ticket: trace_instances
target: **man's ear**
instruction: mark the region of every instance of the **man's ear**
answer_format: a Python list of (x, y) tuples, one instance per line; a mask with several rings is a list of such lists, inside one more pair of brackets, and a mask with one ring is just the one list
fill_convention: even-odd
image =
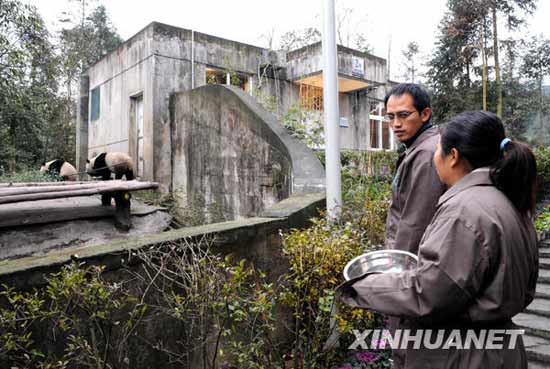
[(429, 107), (428, 107), (424, 109), (420, 114), (421, 119), (423, 123), (426, 123), (431, 118), (432, 114), (433, 113), (431, 108)]

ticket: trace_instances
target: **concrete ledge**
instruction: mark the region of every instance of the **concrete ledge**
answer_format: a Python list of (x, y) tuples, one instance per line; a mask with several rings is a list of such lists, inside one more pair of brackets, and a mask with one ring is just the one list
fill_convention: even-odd
[(301, 228), (308, 225), (310, 219), (317, 214), (318, 210), (324, 206), (324, 194), (308, 194), (310, 195), (295, 196), (275, 205), (272, 209), (267, 210), (264, 216), (186, 228), (164, 232), (159, 234), (130, 238), (99, 245), (89, 246), (75, 246), (52, 250), (45, 254), (0, 261), (0, 283), (5, 283), (13, 287), (27, 287), (41, 284), (45, 282), (44, 276), (51, 272), (55, 272), (59, 267), (72, 261), (84, 262), (92, 265), (101, 264), (112, 270), (132, 263), (132, 251), (147, 247), (159, 246), (163, 244), (184, 239), (197, 239), (212, 234), (215, 246), (223, 254), (232, 253), (236, 248), (241, 255), (253, 254), (258, 252), (254, 248), (259, 239), (264, 239), (265, 248), (279, 247), (278, 243), (267, 240), (274, 235), (278, 237), (279, 229)]

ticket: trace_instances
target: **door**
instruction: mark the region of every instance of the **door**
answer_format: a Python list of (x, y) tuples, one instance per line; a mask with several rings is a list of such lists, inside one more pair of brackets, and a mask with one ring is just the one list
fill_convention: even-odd
[(137, 129), (136, 135), (137, 143), (136, 141), (137, 155), (137, 177), (143, 177), (144, 165), (144, 145), (143, 112), (143, 96), (135, 97), (135, 118), (136, 120), (135, 125)]

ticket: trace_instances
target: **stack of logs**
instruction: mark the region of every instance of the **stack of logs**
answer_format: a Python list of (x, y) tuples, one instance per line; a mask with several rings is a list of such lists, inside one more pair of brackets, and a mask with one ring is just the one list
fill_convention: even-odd
[(117, 227), (126, 230), (131, 227), (130, 212), (130, 192), (138, 190), (154, 189), (158, 187), (158, 183), (150, 182), (115, 180), (111, 181), (83, 182), (47, 182), (25, 183), (0, 183), (0, 205), (29, 201), (35, 201), (85, 196), (102, 195), (102, 205), (107, 206), (111, 206), (111, 198), (115, 199), (116, 208), (115, 217), (115, 223)]

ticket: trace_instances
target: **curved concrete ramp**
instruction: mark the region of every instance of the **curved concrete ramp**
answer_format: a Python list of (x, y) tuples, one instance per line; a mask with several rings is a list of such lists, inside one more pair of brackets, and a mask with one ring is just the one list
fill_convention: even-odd
[(299, 141), (290, 136), (284, 127), (252, 97), (238, 88), (220, 85), (206, 85), (193, 90), (174, 94), (171, 101), (172, 159), (172, 191), (184, 206), (200, 208), (207, 214), (203, 222), (211, 222), (258, 215), (267, 208), (293, 194), (316, 192), (324, 192), (324, 169), (312, 151)]

